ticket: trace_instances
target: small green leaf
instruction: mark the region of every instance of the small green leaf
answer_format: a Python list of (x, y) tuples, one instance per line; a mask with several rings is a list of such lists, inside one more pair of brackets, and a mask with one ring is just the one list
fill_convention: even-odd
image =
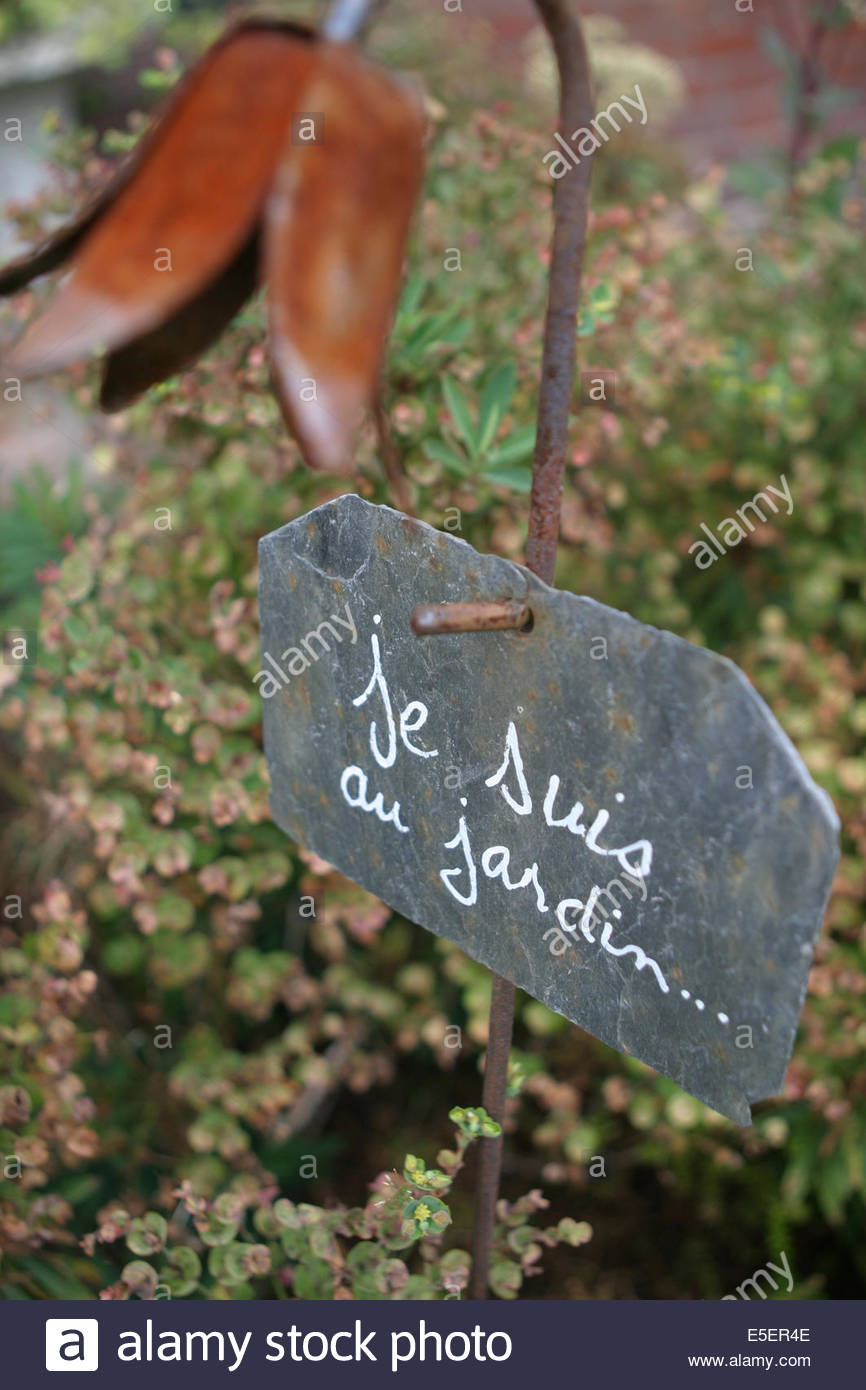
[(414, 1274), (409, 1277), (403, 1290), (403, 1299), (407, 1301), (431, 1301), (436, 1299), (438, 1291), (432, 1281), (426, 1275)]
[(480, 396), (480, 414), (478, 438), (478, 455), (484, 456), (492, 443), (504, 415), (512, 399), (516, 382), (516, 373), (513, 365), (509, 363), (494, 370), (487, 376)]
[(444, 467), (461, 476), (465, 476), (470, 472), (466, 461), (460, 457), (446, 445), (440, 441), (430, 439), (422, 446), (425, 453), (435, 461), (441, 463)]
[(495, 484), (509, 488), (515, 492), (527, 493), (531, 492), (532, 477), (531, 470), (524, 467), (507, 468), (502, 466), (485, 471), (484, 476), (486, 480)]
[(169, 1289), (173, 1298), (186, 1297), (196, 1289), (201, 1275), (201, 1262), (196, 1252), (188, 1246), (178, 1246), (166, 1250), (166, 1261), (168, 1268), (163, 1270), (161, 1280)]
[(493, 1263), (490, 1273), (490, 1287), (497, 1296), (504, 1299), (512, 1299), (516, 1298), (523, 1281), (523, 1275), (521, 1267), (513, 1262), (499, 1259)]
[(351, 1249), (346, 1257), (346, 1267), (356, 1273), (371, 1271), (385, 1258), (375, 1241), (366, 1240), (358, 1243)]
[(487, 460), (488, 467), (521, 463), (532, 456), (535, 447), (536, 433), (536, 427), (533, 423), (515, 431), (490, 451)]
[(416, 1235), (437, 1234), (451, 1223), (451, 1214), (449, 1208), (435, 1196), (426, 1193), (421, 1197), (410, 1201), (403, 1210), (402, 1215), (404, 1228)]
[(575, 1247), (587, 1243), (592, 1237), (592, 1227), (586, 1221), (576, 1222), (571, 1218), (565, 1217), (560, 1220), (555, 1230), (556, 1236), (561, 1240)]
[(593, 288), (590, 296), (591, 312), (597, 323), (609, 323), (613, 321), (613, 312), (616, 306), (616, 297), (607, 284), (603, 282)]
[(269, 1272), (271, 1261), (270, 1251), (266, 1245), (235, 1242), (225, 1248), (224, 1260), (222, 1261), (221, 1276), (222, 1281), (228, 1284), (240, 1284), (252, 1277), (261, 1277)]
[(159, 1213), (149, 1212), (144, 1217), (133, 1220), (126, 1238), (127, 1245), (132, 1253), (143, 1256), (155, 1254), (163, 1248), (167, 1237), (167, 1223)]
[(199, 1234), (204, 1244), (210, 1247), (219, 1247), (227, 1245), (234, 1239), (238, 1229), (238, 1222), (221, 1222), (212, 1215), (199, 1228)]
[(179, 75), (179, 71), (167, 72), (161, 69), (149, 69), (141, 70), (138, 77), (139, 83), (143, 89), (162, 92), (170, 90), (177, 82)]
[(326, 1262), (321, 1259), (311, 1258), (301, 1261), (295, 1269), (294, 1278), (294, 1292), (299, 1299), (328, 1300), (333, 1299), (334, 1287), (333, 1277)]
[(143, 1299), (151, 1299), (159, 1281), (156, 1269), (146, 1261), (136, 1260), (128, 1263), (121, 1272), (121, 1279), (130, 1288), (131, 1292), (136, 1293)]
[(436, 341), (447, 346), (459, 346), (469, 334), (471, 325), (467, 319), (458, 319), (445, 329), (440, 330), (437, 334)]
[(446, 376), (443, 381), (443, 393), (447, 407), (461, 437), (473, 459), (477, 457), (478, 447), (476, 431), (472, 421), (468, 403), (464, 394), (454, 378)]
[(424, 292), (425, 285), (423, 276), (416, 274), (408, 278), (400, 301), (397, 318), (399, 323), (400, 316), (411, 316), (418, 308)]
[(285, 1198), (280, 1198), (274, 1203), (273, 1212), (279, 1226), (284, 1229), (291, 1230), (301, 1230), (302, 1223), (295, 1204)]

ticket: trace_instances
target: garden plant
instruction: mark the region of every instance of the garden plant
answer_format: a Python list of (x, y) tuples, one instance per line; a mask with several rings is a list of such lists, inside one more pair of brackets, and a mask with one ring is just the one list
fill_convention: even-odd
[[(256, 542), (265, 533), (345, 491), (346, 480), (307, 469), (268, 380), (264, 294), (255, 294), (203, 357), (94, 426), (92, 456), (61, 486), (39, 471), (16, 483), (0, 524), (1, 627), (29, 635), (28, 661), (0, 665), (0, 788), (5, 846), (0, 863), (0, 1291), (5, 1298), (454, 1298), (469, 1290), (475, 1154), (500, 1129), (479, 1103), (489, 1027), (490, 973), (449, 943), (429, 936), (283, 836), (270, 819), (259, 697)], [(866, 339), (864, 141), (816, 129), (810, 146), (766, 169), (754, 231), (733, 230), (727, 203), (754, 185), (755, 169), (714, 167), (696, 179), (649, 135), (630, 131), (595, 156), (556, 582), (736, 659), (771, 706), (843, 818), (842, 856), (784, 1091), (742, 1131), (639, 1062), (611, 1051), (532, 998), (518, 995), (503, 1128), (506, 1138), (489, 1282), (497, 1297), (723, 1297), (754, 1268), (786, 1251), (796, 1298), (856, 1298), (866, 1285), (866, 944), (863, 933), (866, 837), (866, 491), (861, 361)], [(380, 409), (355, 438), (351, 490), (393, 506), (395, 476), (414, 515), (486, 552), (524, 559), (550, 242), (549, 132), (520, 100), (449, 106), (448, 65), (429, 71), (427, 170), (384, 368)], [(107, 150), (134, 143), (131, 132), (58, 136), (58, 191), (20, 217), (32, 241), (109, 175)], [(784, 476), (793, 502), (704, 569), (694, 562), (694, 541), (760, 489)], [(53, 294), (40, 282), (3, 309), (7, 342)], [(69, 369), (73, 398), (89, 412), (99, 390), (91, 362)], [(608, 372), (616, 388), (601, 402), (583, 395), (580, 368)], [(385, 27), (383, 43), (411, 54), (419, 44), (409, 22), (399, 43)], [(0, 357), (0, 389), (17, 402)]]

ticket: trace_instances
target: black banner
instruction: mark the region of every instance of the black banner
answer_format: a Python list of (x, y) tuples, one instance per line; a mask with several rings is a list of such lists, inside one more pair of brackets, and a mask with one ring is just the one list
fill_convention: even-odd
[(697, 1385), (745, 1370), (826, 1385), (858, 1363), (856, 1330), (861, 1306), (852, 1302), (760, 1301), (591, 1303), (354, 1302), (318, 1303), (291, 1300), (286, 1303), (146, 1302), (25, 1302), (0, 1304), (4, 1384), (52, 1386), (55, 1372), (78, 1371), (89, 1374), (89, 1385), (190, 1387), (231, 1386), (355, 1387), (408, 1386), (415, 1390), (441, 1386), (504, 1387), (532, 1384), (540, 1374), (575, 1383), (621, 1386), (629, 1376), (672, 1387)]

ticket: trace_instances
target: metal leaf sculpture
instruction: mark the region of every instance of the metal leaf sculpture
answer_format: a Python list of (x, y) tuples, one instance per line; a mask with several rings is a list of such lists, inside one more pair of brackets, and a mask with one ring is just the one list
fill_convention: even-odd
[[(116, 177), (77, 219), (32, 253), (0, 270), (0, 295), (17, 292), (37, 276), (68, 263), (70, 272), (44, 314), (31, 325), (6, 359), (6, 368), (21, 379), (46, 374), (102, 349), (106, 354), (100, 404), (114, 410), (196, 359), (218, 337), (263, 278), (267, 283), (270, 359), (284, 413), (310, 466), (338, 472), (351, 469), (350, 447), (359, 415), (375, 401), (384, 346), (394, 309), (411, 216), (422, 178), (425, 123), (422, 102), (412, 86), (363, 59), (353, 49), (291, 24), (250, 20), (227, 32), (187, 75)], [(298, 116), (313, 124), (313, 139), (298, 137)]]

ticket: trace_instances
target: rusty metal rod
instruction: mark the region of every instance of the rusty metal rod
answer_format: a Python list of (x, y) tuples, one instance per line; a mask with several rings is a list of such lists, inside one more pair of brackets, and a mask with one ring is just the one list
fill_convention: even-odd
[[(500, 1180), (503, 1138), (501, 1133), (497, 1138), (483, 1138), (478, 1141), (480, 1147), (476, 1185), (472, 1240), (472, 1269), (469, 1294), (471, 1299), (487, 1299), (493, 1235)], [(502, 1124), (505, 1111), (509, 1060), (514, 1017), (515, 985), (510, 981), (492, 972), (492, 985), (485, 1070), (481, 1102), (488, 1114)]]
[[(554, 224), (539, 396), (538, 425), (534, 455), (526, 565), (547, 583), (553, 584), (567, 443), (569, 411), (576, 358), (576, 327), (587, 224), (591, 159), (583, 159), (554, 184)], [(534, 0), (555, 49), (561, 89), (559, 132), (567, 142), (572, 132), (592, 124), (592, 108), (588, 62), (581, 28), (571, 11), (570, 0)]]
[(512, 599), (490, 601), (473, 601), (418, 605), (413, 610), (410, 621), (413, 632), (418, 636), (445, 634), (515, 630), (526, 628), (531, 622), (532, 614), (528, 604)]
[[(590, 161), (583, 160), (557, 181), (554, 191), (554, 226), (544, 341), (526, 559), (527, 566), (548, 584), (553, 582), (559, 528), (570, 402), (576, 355), (576, 323), (588, 212)], [(581, 29), (568, 0), (534, 0), (553, 45), (560, 79), (559, 130), (564, 139), (581, 126), (589, 126), (592, 118), (589, 68)], [(495, 1139), (481, 1139), (472, 1244), (471, 1299), (488, 1297), (491, 1253), (502, 1160), (502, 1135)], [(504, 1117), (509, 1056), (513, 1024), (515, 989), (513, 983), (493, 974), (486, 1066), (481, 1102), (492, 1118), (501, 1124)]]

